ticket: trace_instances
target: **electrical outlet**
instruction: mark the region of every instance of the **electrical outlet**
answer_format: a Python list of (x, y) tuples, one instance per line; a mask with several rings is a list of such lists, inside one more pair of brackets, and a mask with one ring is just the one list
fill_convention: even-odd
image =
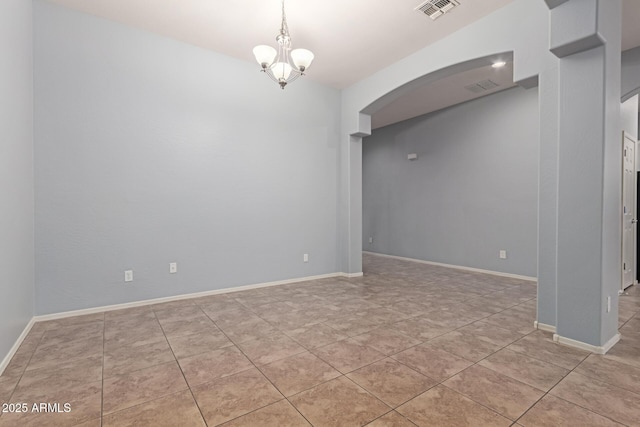
[(369, 237), (369, 244), (372, 244), (373, 242), (373, 237)]
[(303, 262), (307, 263), (308, 261), (309, 263), (309, 256), (308, 254), (304, 254), (303, 257)]
[(132, 282), (133, 280), (133, 271), (131, 270), (126, 270), (125, 273), (125, 282)]
[(499, 253), (499, 258), (502, 259), (506, 259), (507, 257), (507, 251), (505, 250), (500, 250)]
[(169, 264), (169, 273), (171, 274), (173, 274), (177, 273), (177, 263), (175, 262)]

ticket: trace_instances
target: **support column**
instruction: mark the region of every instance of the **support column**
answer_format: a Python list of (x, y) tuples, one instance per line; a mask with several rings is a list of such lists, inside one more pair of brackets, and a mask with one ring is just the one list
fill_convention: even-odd
[(536, 328), (556, 333), (557, 317), (557, 256), (558, 234), (558, 189), (559, 113), (558, 68), (553, 68), (540, 73), (539, 82), (540, 134), (538, 206), (538, 274), (537, 313)]
[(371, 134), (371, 116), (360, 112), (356, 120), (351, 126), (347, 125), (343, 127), (343, 132), (348, 135), (340, 148), (340, 197), (338, 206), (340, 223), (338, 229), (339, 255), (338, 264), (342, 272), (352, 277), (362, 276), (362, 138)]
[(618, 314), (617, 301), (621, 280), (621, 212), (622, 148), (620, 124), (620, 74), (621, 0), (570, 0), (551, 10), (551, 50), (559, 59), (558, 77), (559, 111), (558, 132), (559, 138), (558, 155), (557, 308), (556, 338), (559, 342), (601, 353), (606, 352), (619, 338), (617, 331)]

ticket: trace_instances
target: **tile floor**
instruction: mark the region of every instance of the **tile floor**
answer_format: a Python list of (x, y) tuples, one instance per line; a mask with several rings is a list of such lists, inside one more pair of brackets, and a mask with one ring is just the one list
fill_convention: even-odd
[[(546, 332), (534, 331), (536, 286), (529, 282), (365, 255), (365, 277), (356, 279), (328, 279), (186, 300), (46, 322), (37, 322), (0, 379), (0, 402), (28, 403), (27, 413), (0, 413), (0, 426), (232, 426), (601, 426), (640, 425), (640, 291), (632, 288), (620, 303), (621, 342), (604, 357), (557, 345)], [(33, 411), (33, 403), (60, 403), (60, 412)]]

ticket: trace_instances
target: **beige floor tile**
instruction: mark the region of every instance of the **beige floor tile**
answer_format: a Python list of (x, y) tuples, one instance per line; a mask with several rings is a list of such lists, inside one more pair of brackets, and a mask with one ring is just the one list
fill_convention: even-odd
[(535, 314), (524, 313), (524, 312), (517, 310), (513, 308), (513, 307), (493, 315), (482, 320), (482, 321), (498, 327), (506, 328), (522, 334), (528, 334), (535, 331), (534, 324), (535, 318)]
[(347, 334), (343, 334), (328, 326), (323, 324), (318, 324), (292, 330), (286, 332), (286, 334), (303, 346), (308, 349), (320, 347), (348, 338)]
[(31, 359), (33, 352), (23, 352), (21, 353), (16, 353), (12, 358), (4, 370), (1, 376), (0, 375), (0, 380), (12, 382), (17, 383), (25, 371), (28, 364)]
[(372, 363), (385, 357), (383, 354), (375, 350), (350, 339), (347, 339), (322, 347), (313, 350), (313, 353), (332, 366), (344, 374), (352, 371)]
[(592, 354), (573, 371), (582, 375), (596, 379), (626, 390), (640, 394), (640, 367), (635, 367), (613, 360), (608, 360), (601, 356)]
[(420, 427), (505, 427), (510, 426), (513, 422), (454, 391), (440, 385), (438, 385), (396, 409), (399, 413)]
[[(36, 333), (35, 334), (32, 330), (21, 344), (13, 357), (12, 362), (17, 359), (22, 358), (24, 363), (23, 364), (25, 367), (28, 361), (34, 353), (40, 343), (43, 336), (44, 336), (45, 330), (40, 331), (42, 332)], [(2, 376), (5, 376), (3, 372)]]
[(290, 396), (311, 388), (319, 384), (335, 378), (342, 374), (311, 353), (306, 352), (262, 366), (259, 368), (269, 380), (286, 396)]
[(142, 307), (138, 307), (121, 310), (117, 310), (105, 313), (105, 330), (112, 329), (117, 329), (132, 325), (137, 322), (138, 324), (143, 325), (159, 324), (155, 313), (147, 305)]
[(499, 350), (501, 346), (489, 342), (479, 337), (469, 333), (463, 333), (456, 330), (429, 341), (428, 344), (434, 347), (442, 349), (446, 351), (474, 362), (476, 362)]
[(198, 333), (205, 333), (218, 330), (215, 324), (206, 315), (202, 314), (200, 316), (193, 318), (160, 322), (165, 335), (169, 338), (176, 337)]
[(438, 309), (430, 312), (422, 316), (421, 317), (442, 327), (454, 329), (467, 325), (477, 320), (475, 317), (469, 317), (459, 313), (454, 313), (447, 310), (442, 306)]
[(464, 370), (442, 384), (493, 410), (514, 421), (543, 396), (543, 392), (516, 380), (486, 368), (477, 365)]
[(143, 426), (166, 427), (207, 427), (190, 391), (187, 390), (123, 410), (103, 417), (102, 427), (134, 427)]
[(328, 320), (330, 317), (319, 315), (311, 315), (314, 314), (302, 311), (293, 311), (293, 308), (289, 313), (281, 314), (272, 314), (263, 316), (263, 319), (269, 322), (273, 326), (279, 330), (282, 331), (292, 330), (305, 327), (316, 325)]
[(461, 303), (459, 306), (460, 312), (469, 317), (474, 319), (476, 321), (482, 320), (496, 314), (496, 311), (490, 308), (486, 308), (481, 306), (475, 306), (464, 303)]
[(263, 365), (297, 354), (307, 351), (306, 349), (284, 334), (279, 333), (274, 335), (240, 343), (239, 347), (252, 362), (257, 365)]
[(101, 418), (98, 418), (84, 422), (83, 423), (74, 425), (73, 427), (102, 427), (102, 420)]
[(180, 313), (182, 315), (186, 315), (186, 313), (183, 313), (182, 310), (187, 310), (195, 305), (194, 299), (190, 298), (186, 299), (182, 299), (150, 305), (150, 308), (157, 314), (163, 312), (163, 311)]
[(413, 317), (413, 318), (390, 324), (388, 328), (399, 332), (402, 334), (420, 341), (426, 341), (447, 333), (454, 329), (453, 327), (439, 325), (429, 321), (423, 317)]
[(615, 361), (638, 368), (640, 368), (640, 345), (631, 344), (627, 342), (623, 340), (618, 343), (610, 350), (607, 353), (604, 357), (606, 359)]
[(122, 347), (131, 347), (166, 342), (166, 338), (158, 321), (140, 324), (134, 321), (129, 325), (112, 328), (108, 326), (105, 332), (105, 336), (104, 347), (106, 353)]
[(105, 312), (91, 314), (78, 316), (76, 316), (42, 322), (47, 329), (47, 330), (65, 327), (65, 326), (76, 325), (87, 323), (104, 321), (105, 316)]
[(437, 348), (426, 345), (420, 345), (407, 350), (393, 356), (394, 359), (427, 376), (438, 381), (442, 381), (456, 374), (466, 368), (473, 364), (472, 362)]
[(501, 347), (506, 346), (522, 338), (524, 335), (514, 331), (505, 328), (499, 327), (480, 321), (479, 321), (456, 330), (457, 332), (468, 333), (476, 336), (480, 339)]
[(176, 360), (166, 340), (144, 345), (119, 347), (111, 351), (107, 350), (104, 354), (104, 369), (103, 374), (105, 378), (123, 374), (145, 368)]
[(327, 382), (292, 397), (289, 400), (313, 426), (318, 427), (333, 426), (337, 427), (360, 426), (374, 420), (390, 410), (388, 406), (344, 377), (338, 378)]
[(130, 373), (110, 378), (104, 380), (103, 389), (103, 413), (107, 414), (118, 411), (189, 388), (176, 361), (150, 367)]
[(232, 346), (185, 358), (179, 360), (179, 363), (190, 387), (207, 382), (235, 374), (253, 367), (253, 365), (236, 346)]
[(383, 327), (364, 334), (353, 337), (353, 340), (376, 350), (386, 355), (391, 355), (412, 347), (421, 343), (421, 341), (404, 335), (393, 329), (389, 329)]
[(572, 427), (579, 426), (602, 427), (622, 427), (622, 425), (600, 415), (561, 399), (555, 397), (551, 395), (546, 395), (523, 416), (517, 422), (524, 427)]
[(380, 322), (385, 324), (390, 323), (394, 323), (403, 320), (405, 320), (411, 317), (399, 311), (390, 309), (385, 307), (375, 308), (369, 309), (362, 313), (364, 316), (379, 320)]
[(368, 424), (367, 423), (367, 427), (415, 427), (415, 424), (411, 422), (407, 419), (394, 410), (388, 413)]
[(112, 322), (127, 321), (136, 318), (140, 320), (145, 319), (156, 319), (155, 314), (149, 305), (134, 307), (123, 309), (109, 311), (105, 312), (104, 320), (105, 322), (105, 326)]
[(235, 320), (232, 320), (224, 322), (216, 321), (216, 323), (221, 330), (236, 344), (280, 333), (280, 331), (266, 321), (255, 316), (245, 321), (243, 320), (239, 322)]
[[(631, 345), (640, 348), (640, 322), (632, 322), (630, 321), (625, 324), (625, 326), (618, 331), (622, 334), (619, 342)], [(637, 319), (635, 317), (631, 320)]]
[(484, 297), (490, 298), (495, 302), (501, 304), (505, 304), (506, 308), (510, 308), (522, 302), (517, 296), (509, 295), (503, 292), (494, 292)]
[[(340, 333), (350, 336), (356, 336), (373, 330), (383, 325), (384, 321), (358, 314), (353, 314), (341, 317), (337, 317), (324, 323)], [(342, 312), (349, 312), (352, 310), (345, 308)]]
[(211, 382), (192, 387), (192, 391), (208, 425), (218, 425), (274, 403), (284, 398), (270, 382), (255, 368)]
[(104, 321), (95, 321), (76, 325), (71, 325), (58, 328), (53, 328), (47, 329), (38, 345), (41, 348), (48, 347), (54, 345), (63, 346), (71, 343), (75, 341), (84, 340), (95, 338), (102, 339), (104, 330)]
[(394, 301), (387, 307), (404, 314), (409, 317), (413, 317), (421, 315), (426, 313), (430, 308), (427, 306), (418, 302), (405, 300), (396, 302), (391, 297), (390, 301)]
[(430, 388), (436, 385), (436, 381), (421, 374), (394, 360), (389, 358), (374, 363), (347, 374), (347, 377), (377, 397), (391, 407), (396, 407), (420, 394)]
[(201, 308), (204, 313), (215, 322), (222, 321), (228, 321), (231, 319), (236, 318), (241, 319), (243, 316), (255, 314), (248, 309), (235, 301), (232, 302), (228, 301), (219, 301), (217, 302), (210, 302), (200, 305)]
[(168, 340), (176, 358), (180, 359), (199, 354), (208, 352), (233, 345), (233, 343), (217, 328), (204, 333), (199, 333), (175, 337), (168, 337)]
[(638, 420), (640, 420), (640, 408), (637, 403), (640, 401), (640, 395), (619, 388), (573, 372), (549, 392), (551, 394), (609, 418), (620, 423), (630, 425), (639, 425)]
[(491, 296), (487, 297), (480, 297), (471, 299), (465, 301), (465, 304), (470, 305), (476, 307), (480, 307), (495, 314), (508, 308), (512, 307), (516, 302), (500, 300), (495, 300)]
[[(11, 401), (27, 403), (29, 408), (27, 413), (4, 413), (0, 419), (0, 427), (19, 427), (64, 426), (73, 426), (100, 417), (101, 413), (102, 381), (63, 387), (54, 387), (50, 384), (40, 384), (30, 387), (16, 388)], [(49, 409), (33, 410), (33, 405), (41, 403), (60, 404), (52, 413)], [(65, 411), (64, 403), (69, 403), (69, 411)]]
[(507, 349), (503, 349), (498, 352), (479, 362), (479, 365), (488, 368), (539, 389), (543, 391), (548, 391), (560, 381), (563, 377), (567, 375), (570, 371), (555, 365), (536, 359), (530, 358), (521, 353), (518, 353)]
[(4, 380), (0, 379), (0, 404), (5, 403), (10, 403), (10, 398), (17, 384), (17, 381), (6, 379)]
[(557, 365), (566, 369), (572, 370), (590, 354), (584, 351), (561, 345), (553, 342), (551, 334), (540, 331), (537, 331), (509, 345), (507, 348), (533, 358)]
[(27, 370), (46, 368), (54, 369), (59, 365), (70, 361), (89, 358), (95, 356), (100, 356), (103, 351), (103, 336), (96, 336), (91, 338), (74, 341), (67, 343), (54, 344), (46, 347), (38, 347), (29, 362)]
[(282, 400), (278, 402), (257, 410), (248, 414), (235, 419), (221, 425), (224, 427), (246, 427), (250, 426), (271, 427), (306, 427), (311, 426), (300, 413), (286, 400)]
[(51, 387), (53, 390), (102, 380), (102, 369), (103, 359), (101, 355), (88, 358), (62, 363), (54, 368), (44, 368), (25, 371), (20, 381), (20, 386), (25, 388), (30, 387)]

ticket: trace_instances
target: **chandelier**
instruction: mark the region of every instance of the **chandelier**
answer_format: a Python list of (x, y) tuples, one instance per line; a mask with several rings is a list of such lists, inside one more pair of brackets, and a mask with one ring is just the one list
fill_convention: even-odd
[(288, 28), (284, 6), (284, 0), (282, 0), (282, 18), (280, 30), (276, 37), (277, 45), (277, 50), (270, 46), (266, 45), (261, 45), (257, 46), (253, 49), (253, 53), (257, 61), (262, 68), (261, 71), (265, 73), (273, 80), (279, 84), (282, 89), (289, 83), (295, 80), (307, 70), (314, 58), (313, 53), (306, 49), (291, 49), (291, 39)]

